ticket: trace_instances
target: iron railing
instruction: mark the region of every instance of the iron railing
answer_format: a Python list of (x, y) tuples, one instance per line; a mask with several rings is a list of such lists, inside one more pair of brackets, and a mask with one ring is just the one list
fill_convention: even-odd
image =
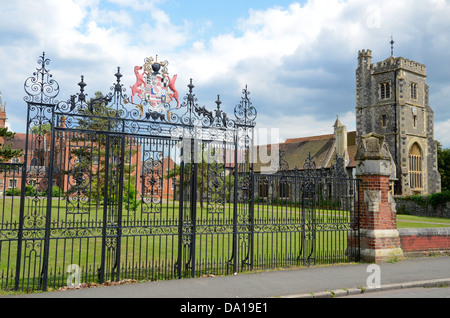
[(325, 174), (316, 169), (290, 170), (282, 169), (279, 174), (261, 175), (253, 172), (252, 144), (256, 113), (246, 88), (232, 118), (222, 111), (220, 97), (216, 102), (216, 110), (211, 112), (197, 104), (191, 80), (188, 91), (179, 109), (165, 103), (163, 112), (144, 111), (145, 103), (135, 105), (125, 94), (119, 69), (111, 93), (86, 99), (84, 78), (79, 82), (80, 92), (61, 102), (56, 101), (60, 86), (51, 77), (47, 68), (49, 61), (42, 55), (37, 71), (25, 83), (27, 110), (27, 134), (23, 164), (0, 164), (3, 184), (13, 187), (12, 197), (3, 193), (0, 230), (0, 288), (24, 291), (55, 289), (70, 284), (74, 276), (81, 283), (102, 283), (127, 279), (154, 280), (228, 274), (256, 269), (358, 260), (359, 248), (357, 181), (335, 173), (335, 166)]

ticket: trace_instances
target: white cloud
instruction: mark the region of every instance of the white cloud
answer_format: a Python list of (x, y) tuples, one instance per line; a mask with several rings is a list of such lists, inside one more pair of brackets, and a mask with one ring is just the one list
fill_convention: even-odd
[(258, 127), (269, 129), (274, 128), (279, 129), (280, 142), (290, 138), (295, 138), (309, 136), (315, 136), (332, 134), (334, 132), (333, 127), (336, 120), (336, 115), (338, 115), (342, 124), (346, 126), (347, 131), (355, 130), (355, 114), (349, 111), (343, 114), (330, 115), (328, 119), (319, 120), (314, 116), (309, 115), (293, 116), (278, 116), (274, 117), (267, 114), (262, 114), (258, 116)]
[(450, 148), (450, 133), (449, 135), (450, 129), (450, 119), (448, 119), (448, 120), (440, 122), (435, 123), (435, 139), (439, 141), (443, 146), (444, 144), (444, 148)]
[[(111, 85), (116, 66), (121, 66), (124, 86), (132, 86), (134, 79), (133, 66), (143, 62), (144, 58), (158, 54), (159, 58), (169, 60), (169, 72), (179, 75), (177, 83), (181, 95), (185, 93), (189, 78), (193, 78), (197, 89), (206, 88), (205, 95), (215, 98), (216, 94), (236, 96), (229, 108), (239, 101), (240, 90), (247, 83), (255, 106), (259, 109), (258, 122), (263, 125), (279, 124), (284, 138), (298, 137), (329, 132), (337, 114), (342, 114), (348, 127), (355, 123), (353, 114), (355, 101), (354, 73), (356, 68), (357, 50), (372, 49), (374, 63), (390, 55), (389, 36), (394, 35), (396, 54), (427, 64), (431, 97), (436, 115), (446, 104), (441, 98), (447, 95), (441, 93), (450, 87), (448, 76), (450, 67), (442, 63), (434, 64), (436, 60), (447, 58), (450, 34), (440, 31), (450, 28), (450, 6), (448, 2), (436, 0), (398, 1), (379, 0), (375, 6), (373, 1), (349, 0), (311, 0), (303, 5), (294, 3), (284, 8), (275, 6), (264, 10), (249, 10), (247, 16), (237, 21), (230, 21), (230, 27), (235, 23), (236, 28), (226, 32), (214, 31), (218, 35), (208, 39), (192, 36), (204, 31), (192, 29), (200, 24), (191, 22), (188, 15), (183, 21), (173, 21), (169, 9), (163, 9), (164, 0), (139, 1), (123, 0), (109, 0), (110, 5), (104, 6), (104, 1), (72, 0), (45, 0), (41, 1), (23, 0), (3, 4), (0, 34), (7, 36), (7, 40), (0, 44), (0, 57), (4, 63), (4, 73), (9, 75), (0, 80), (0, 88), (4, 93), (4, 99), (12, 101), (17, 96), (23, 96), (23, 81), (33, 72), (38, 55), (45, 51), (52, 60), (51, 68), (55, 79), (59, 81), (63, 94), (72, 94), (81, 74), (85, 75), (89, 93)], [(206, 19), (202, 27), (211, 28), (215, 25)], [(438, 82), (439, 91), (433, 90), (432, 81)], [(10, 107), (12, 114), (18, 118), (20, 112)], [(213, 99), (199, 102), (213, 104)]]

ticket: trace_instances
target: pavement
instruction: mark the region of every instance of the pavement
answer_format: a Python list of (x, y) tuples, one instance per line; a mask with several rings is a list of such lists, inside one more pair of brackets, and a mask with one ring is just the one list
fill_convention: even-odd
[(114, 286), (75, 289), (28, 294), (0, 296), (0, 300), (15, 298), (110, 298), (181, 299), (243, 299), (255, 299), (270, 298), (275, 299), (328, 298), (395, 289), (419, 287), (450, 286), (450, 255), (407, 258), (396, 262), (375, 264), (364, 263), (335, 265), (283, 270), (274, 270), (229, 276), (205, 277), (165, 281), (131, 283)]

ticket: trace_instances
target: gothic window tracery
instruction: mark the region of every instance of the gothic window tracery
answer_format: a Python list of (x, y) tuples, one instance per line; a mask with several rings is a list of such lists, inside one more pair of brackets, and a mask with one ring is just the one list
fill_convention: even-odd
[(379, 84), (379, 90), (380, 98), (381, 100), (385, 99), (389, 99), (391, 96), (391, 87), (390, 82), (383, 82)]
[(411, 83), (411, 99), (417, 99), (417, 83)]
[(418, 190), (423, 189), (423, 183), (422, 160), (422, 153), (420, 148), (417, 143), (414, 143), (410, 150), (409, 157), (409, 165), (410, 179), (410, 183), (411, 189)]

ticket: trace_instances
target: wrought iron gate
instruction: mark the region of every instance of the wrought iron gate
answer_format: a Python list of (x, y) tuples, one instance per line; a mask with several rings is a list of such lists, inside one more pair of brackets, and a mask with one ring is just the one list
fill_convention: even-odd
[[(258, 268), (316, 263), (320, 249), (318, 235), (320, 231), (338, 233), (335, 228), (341, 228), (339, 250), (327, 248), (328, 261), (348, 259), (350, 254), (342, 251), (350, 237), (357, 237), (357, 204), (353, 195), (356, 190), (355, 181), (345, 181), (345, 193), (338, 198), (336, 190), (330, 190), (340, 207), (339, 211), (326, 218), (318, 208), (316, 187), (330, 189), (330, 178), (321, 178), (321, 182), (311, 182), (315, 178), (289, 174), (262, 176), (253, 173), (254, 152), (252, 148), (256, 114), (246, 87), (231, 119), (222, 109), (219, 95), (213, 112), (198, 105), (191, 79), (184, 101), (178, 102), (178, 95), (161, 95), (161, 104), (156, 108), (149, 91), (141, 93), (141, 103), (135, 103), (126, 95), (119, 68), (109, 94), (98, 93), (90, 99), (86, 94), (84, 78), (79, 82), (80, 91), (64, 101), (56, 101), (60, 86), (52, 78), (48, 69), (49, 60), (42, 54), (36, 72), (25, 83), (27, 110), (27, 131), (24, 164), (2, 164), (4, 179), (18, 180), (19, 193), (2, 199), (3, 207), (0, 235), (0, 288), (22, 290), (57, 288), (69, 284), (73, 277), (79, 277), (80, 281), (101, 283), (128, 279), (149, 280), (228, 274)], [(288, 206), (262, 196), (260, 188), (263, 183), (270, 184), (290, 184), (285, 190), (293, 194)], [(140, 69), (147, 68), (152, 75), (167, 74), (167, 62), (155, 62), (150, 57)], [(171, 106), (168, 97), (177, 99), (177, 106)], [(139, 91), (132, 87), (133, 96)], [(354, 204), (342, 206), (343, 201)], [(168, 86), (174, 91), (173, 81)]]
[(254, 266), (262, 267), (285, 267), (302, 265), (329, 264), (344, 262), (351, 260), (356, 261), (360, 260), (359, 241), (359, 213), (357, 195), (359, 184), (359, 180), (349, 178), (343, 164), (343, 159), (336, 156), (330, 169), (317, 169), (314, 161), (309, 154), (302, 169), (295, 169), (289, 170), (285, 161), (280, 157), (280, 168), (276, 174), (266, 175), (257, 174), (253, 176), (255, 185), (254, 194), (254, 231), (255, 249), (253, 253), (258, 259), (254, 259)]

